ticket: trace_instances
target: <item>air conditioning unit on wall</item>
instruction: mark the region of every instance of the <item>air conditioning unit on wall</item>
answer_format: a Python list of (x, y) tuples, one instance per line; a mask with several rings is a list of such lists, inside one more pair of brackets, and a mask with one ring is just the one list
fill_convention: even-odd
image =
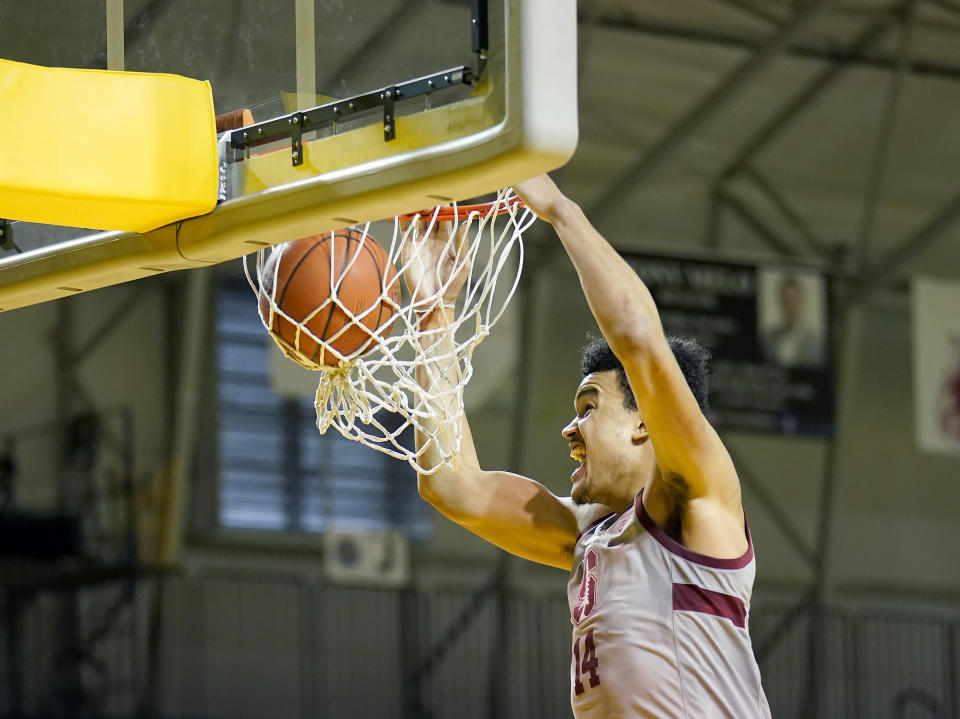
[(398, 587), (407, 583), (410, 574), (409, 549), (407, 538), (401, 532), (367, 533), (340, 531), (327, 531), (323, 537), (325, 575), (330, 581), (338, 583)]

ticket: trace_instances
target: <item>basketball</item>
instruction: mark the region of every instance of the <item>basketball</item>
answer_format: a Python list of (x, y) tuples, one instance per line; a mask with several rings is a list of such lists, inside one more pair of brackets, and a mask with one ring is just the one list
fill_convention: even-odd
[[(298, 332), (298, 323), (345, 357), (373, 349), (378, 329), (384, 332), (395, 311), (395, 306), (384, 298), (400, 303), (400, 283), (395, 269), (383, 247), (371, 237), (351, 228), (288, 243), (272, 253), (264, 265), (259, 305), (260, 317), (271, 332), (302, 358), (314, 364), (336, 365), (340, 358), (303, 331)], [(286, 318), (275, 311), (270, 321), (270, 297)]]

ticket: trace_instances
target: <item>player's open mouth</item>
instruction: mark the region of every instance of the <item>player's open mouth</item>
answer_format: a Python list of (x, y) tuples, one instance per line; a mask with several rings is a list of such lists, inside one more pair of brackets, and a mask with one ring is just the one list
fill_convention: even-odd
[(585, 464), (581, 464), (572, 472), (571, 477), (571, 482), (575, 483), (583, 476), (585, 469)]
[(586, 453), (584, 448), (580, 447), (572, 447), (570, 453), (570, 457), (581, 464), (575, 469), (571, 476), (571, 481), (576, 481), (583, 472), (586, 461)]

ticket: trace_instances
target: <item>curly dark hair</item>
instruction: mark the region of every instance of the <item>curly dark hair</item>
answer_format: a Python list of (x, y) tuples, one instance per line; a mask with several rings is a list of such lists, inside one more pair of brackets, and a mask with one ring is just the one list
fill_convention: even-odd
[[(667, 339), (686, 381), (702, 410), (708, 407), (708, 389), (710, 352), (694, 338), (667, 337)], [(624, 404), (630, 410), (637, 410), (636, 399), (630, 386), (623, 365), (610, 348), (608, 342), (602, 337), (594, 337), (582, 348), (582, 376), (601, 371), (615, 370), (624, 393)]]

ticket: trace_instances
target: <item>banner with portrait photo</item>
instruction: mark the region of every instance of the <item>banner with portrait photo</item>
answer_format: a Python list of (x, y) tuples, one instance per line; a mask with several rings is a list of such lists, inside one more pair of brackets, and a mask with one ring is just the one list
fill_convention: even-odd
[(960, 456), (960, 283), (926, 278), (914, 278), (912, 285), (913, 360), (915, 424), (917, 445), (920, 449), (933, 454)]
[(709, 418), (717, 427), (801, 435), (830, 436), (833, 430), (833, 381), (830, 358), (829, 297), (827, 278), (808, 270), (629, 253), (624, 255), (653, 293), (667, 334), (695, 338), (712, 351)]

